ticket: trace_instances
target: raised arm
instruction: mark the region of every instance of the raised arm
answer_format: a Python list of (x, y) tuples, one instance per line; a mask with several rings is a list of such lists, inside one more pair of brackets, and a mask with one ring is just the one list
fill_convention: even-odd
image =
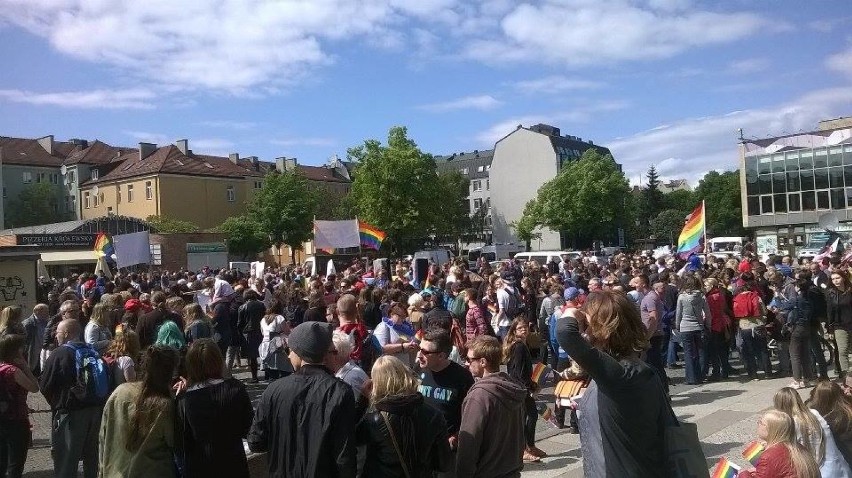
[(559, 344), (581, 367), (602, 388), (612, 388), (619, 384), (624, 374), (624, 369), (616, 359), (602, 351), (591, 346), (582, 336), (579, 329), (579, 325), (575, 317), (570, 316), (557, 319), (557, 340)]

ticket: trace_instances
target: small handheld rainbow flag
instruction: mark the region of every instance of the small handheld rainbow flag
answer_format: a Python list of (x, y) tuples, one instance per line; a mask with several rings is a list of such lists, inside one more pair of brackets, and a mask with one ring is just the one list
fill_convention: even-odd
[(362, 247), (378, 250), (386, 237), (386, 233), (369, 224), (361, 221), (358, 221), (360, 240)]
[(94, 249), (93, 249), (97, 256), (104, 256), (110, 258), (115, 254), (115, 250), (111, 240), (107, 234), (103, 233), (99, 233), (95, 240)]
[(552, 379), (553, 375), (553, 369), (549, 366), (545, 364), (540, 362), (536, 362), (533, 366), (531, 377), (532, 381), (538, 384), (542, 389), (548, 384), (547, 382)]
[(765, 450), (764, 445), (757, 441), (753, 441), (748, 445), (742, 453), (743, 458), (747, 459), (755, 467), (760, 457)]
[(704, 234), (705, 228), (705, 212), (704, 201), (702, 201), (687, 217), (682, 231), (679, 236), (678, 241), (677, 254), (684, 258), (694, 252), (699, 252), (701, 248), (700, 242)]
[(545, 403), (540, 402), (536, 402), (536, 408), (541, 419), (546, 423), (554, 428), (558, 428), (558, 423), (555, 415), (549, 406)]
[(713, 474), (711, 478), (736, 478), (741, 468), (737, 466), (724, 457), (722, 457), (717, 464)]

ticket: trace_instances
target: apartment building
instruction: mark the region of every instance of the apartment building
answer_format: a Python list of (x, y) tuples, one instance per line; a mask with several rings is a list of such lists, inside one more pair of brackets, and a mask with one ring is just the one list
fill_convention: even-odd
[(482, 231), (473, 231), (479, 238), (479, 242), (473, 242), (467, 247), (475, 247), (492, 243), (492, 224), (489, 175), (494, 152), (493, 150), (475, 150), (471, 152), (464, 152), (435, 157), (436, 167), (439, 172), (457, 171), (469, 179), (469, 186), (468, 199), (470, 216), (479, 215), (482, 219), (481, 223)]

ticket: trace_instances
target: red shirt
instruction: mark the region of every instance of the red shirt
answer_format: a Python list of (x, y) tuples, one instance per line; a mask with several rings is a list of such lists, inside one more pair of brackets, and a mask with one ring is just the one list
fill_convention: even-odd
[(8, 391), (8, 397), (10, 400), (9, 408), (5, 410), (0, 409), (0, 420), (28, 420), (28, 411), (26, 399), (28, 392), (16, 382), (14, 376), (18, 369), (15, 365), (4, 363), (0, 365), (0, 404), (4, 409), (7, 395), (5, 391)]
[(369, 332), (365, 325), (359, 322), (360, 323), (352, 323), (341, 326), (337, 329), (353, 337), (353, 345), (352, 343), (353, 348), (350, 356), (350, 360), (359, 361), (361, 357), (362, 347), (364, 341), (368, 335)]
[(798, 478), (792, 463), (789, 451), (784, 444), (776, 444), (767, 448), (761, 455), (753, 473), (747, 470), (743, 470), (739, 473), (738, 478)]

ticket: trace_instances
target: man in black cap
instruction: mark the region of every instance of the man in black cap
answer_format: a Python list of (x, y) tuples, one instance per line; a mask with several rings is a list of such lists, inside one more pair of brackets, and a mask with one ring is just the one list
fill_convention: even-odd
[(260, 398), (253, 424), (246, 440), (252, 452), (268, 452), (269, 477), (313, 478), (318, 477), (356, 477), (356, 457), (354, 439), (356, 420), (355, 400), (351, 387), (336, 378), (326, 365), (331, 355), (336, 353), (332, 340), (333, 326), (328, 323), (309, 321), (296, 326), (289, 335), (290, 360), (296, 372), (269, 385)]

